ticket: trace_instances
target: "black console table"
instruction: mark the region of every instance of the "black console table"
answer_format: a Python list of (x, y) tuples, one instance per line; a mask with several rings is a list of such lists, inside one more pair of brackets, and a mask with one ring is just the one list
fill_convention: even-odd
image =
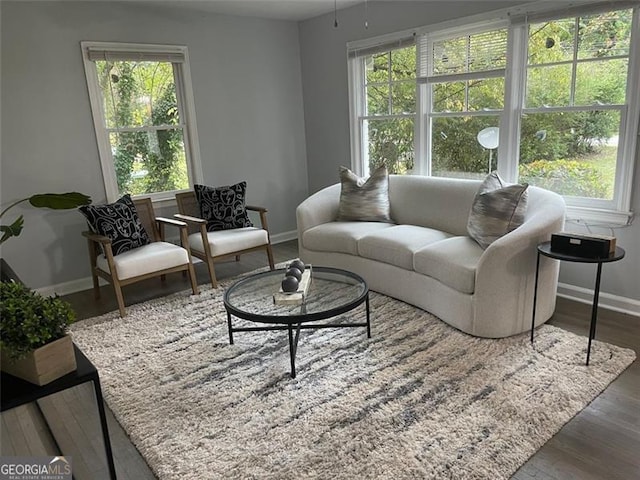
[(77, 369), (43, 386), (39, 386), (13, 376), (4, 372), (1, 373), (0, 411), (8, 410), (37, 400), (47, 396), (90, 381), (93, 383), (100, 420), (108, 467), (111, 480), (116, 480), (116, 475), (101, 389), (98, 372), (94, 365), (89, 360), (74, 343), (74, 348), (76, 359)]
[(620, 260), (625, 256), (625, 251), (620, 247), (616, 247), (615, 251), (606, 257), (591, 258), (587, 257), (571, 255), (552, 251), (550, 242), (544, 242), (537, 246), (537, 257), (532, 316), (531, 331), (531, 343), (533, 343), (534, 337), (535, 318), (537, 298), (538, 278), (540, 259), (541, 255), (558, 260), (565, 261), (583, 263), (593, 263), (597, 264), (597, 270), (594, 294), (587, 352), (586, 365), (589, 365), (591, 344), (595, 334), (599, 298), (602, 264), (613, 262)]

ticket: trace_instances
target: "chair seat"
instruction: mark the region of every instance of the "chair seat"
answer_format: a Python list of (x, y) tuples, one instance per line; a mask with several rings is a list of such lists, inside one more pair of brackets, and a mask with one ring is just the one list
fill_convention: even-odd
[[(187, 250), (174, 244), (166, 242), (154, 242), (147, 245), (119, 254), (114, 257), (114, 261), (119, 279), (123, 280), (187, 264), (189, 263), (189, 259)], [(109, 268), (105, 255), (100, 255), (97, 259), (97, 266), (104, 271), (109, 272)]]
[[(215, 231), (206, 233), (211, 252), (211, 255), (215, 257), (234, 253), (244, 250), (261, 246), (265, 246), (269, 243), (267, 231), (256, 227), (247, 227), (243, 228)], [(194, 250), (204, 252), (204, 247), (201, 233), (195, 233), (188, 236), (189, 246)]]

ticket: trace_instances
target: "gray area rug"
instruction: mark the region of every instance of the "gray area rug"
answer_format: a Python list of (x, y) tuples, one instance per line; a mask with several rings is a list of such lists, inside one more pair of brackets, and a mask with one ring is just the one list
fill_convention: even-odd
[[(290, 379), (287, 332), (242, 332), (234, 334), (235, 345), (229, 345), (222, 296), (226, 282), (216, 291), (205, 286), (198, 297), (186, 292), (128, 307), (128, 316), (122, 320), (115, 312), (74, 324), (72, 338), (99, 369), (106, 402), (159, 479), (302, 479), (359, 479), (378, 478), (401, 479), (506, 479), (626, 368), (636, 358), (633, 351), (594, 341), (589, 368), (584, 365), (587, 339), (548, 325), (538, 328), (533, 349), (526, 334), (499, 340), (475, 338), (457, 331), (423, 310), (379, 294), (371, 294), (372, 338), (367, 340), (365, 328), (308, 330), (302, 332), (297, 357), (297, 379)], [(349, 314), (361, 321), (365, 313), (363, 305)]]

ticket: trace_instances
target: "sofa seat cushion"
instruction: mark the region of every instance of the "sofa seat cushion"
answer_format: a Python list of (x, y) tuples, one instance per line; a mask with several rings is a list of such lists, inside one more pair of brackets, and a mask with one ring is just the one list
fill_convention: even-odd
[[(211, 255), (215, 257), (265, 245), (268, 243), (268, 235), (266, 230), (254, 227), (239, 228), (207, 232), (207, 240), (210, 246), (211, 251)], [(195, 233), (188, 236), (189, 246), (193, 249), (204, 253), (204, 246), (201, 233)]]
[(363, 257), (391, 264), (407, 270), (413, 270), (413, 258), (415, 252), (432, 243), (452, 237), (452, 235), (438, 230), (412, 225), (397, 225), (386, 229), (367, 234), (358, 241), (358, 254)]
[[(187, 264), (189, 263), (189, 259), (187, 250), (179, 246), (166, 242), (155, 242), (121, 253), (114, 257), (114, 261), (119, 279), (123, 280)], [(109, 272), (109, 268), (105, 255), (100, 255), (97, 259), (97, 266), (104, 271)]]
[(475, 289), (475, 275), (477, 265), (484, 250), (472, 238), (464, 236), (455, 236), (427, 246), (416, 252), (414, 256), (414, 271), (429, 276), (454, 289), (471, 295)]
[(381, 222), (358, 222), (331, 222), (315, 226), (303, 233), (302, 241), (305, 248), (311, 250), (344, 253), (354, 255), (358, 255), (358, 248), (357, 243), (363, 237), (374, 232), (384, 230), (394, 226), (393, 224)]

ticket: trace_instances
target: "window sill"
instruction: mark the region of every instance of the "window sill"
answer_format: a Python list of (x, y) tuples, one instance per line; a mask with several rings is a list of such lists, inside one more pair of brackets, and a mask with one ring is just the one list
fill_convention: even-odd
[(566, 221), (576, 224), (581, 224), (587, 226), (617, 227), (631, 224), (636, 214), (630, 211), (628, 212), (571, 206), (567, 206)]

